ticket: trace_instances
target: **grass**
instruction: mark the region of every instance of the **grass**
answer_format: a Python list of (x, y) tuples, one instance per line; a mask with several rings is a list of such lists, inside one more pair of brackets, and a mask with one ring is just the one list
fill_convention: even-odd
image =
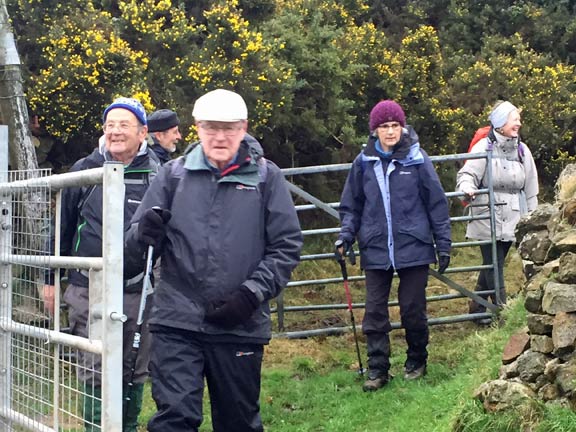
[[(392, 374), (396, 375), (389, 385), (375, 393), (363, 393), (352, 332), (339, 336), (319, 337), (297, 340), (273, 339), (266, 350), (262, 376), (261, 412), (266, 432), (504, 432), (561, 432), (576, 431), (576, 414), (560, 407), (537, 404), (538, 409), (531, 412), (485, 413), (481, 405), (472, 395), (481, 383), (497, 378), (503, 348), (510, 335), (525, 325), (525, 311), (520, 293), (524, 280), (519, 256), (513, 250), (509, 255), (505, 272), (507, 291), (512, 297), (504, 313), (505, 325), (480, 328), (469, 322), (430, 327), (430, 335), (428, 375), (416, 382), (407, 382), (401, 377), (406, 347), (403, 330), (392, 331)], [(291, 313), (286, 315), (286, 330), (325, 327), (329, 325), (349, 325), (348, 310)], [(286, 297), (286, 304), (296, 305), (346, 302), (341, 284), (308, 287), (294, 288)], [(330, 278), (339, 272), (334, 262), (317, 263), (307, 262), (299, 265), (297, 279)], [(461, 314), (467, 312), (467, 300), (429, 303), (429, 317)], [(460, 266), (480, 263), (477, 248), (466, 248), (453, 251), (453, 263)], [(145, 423), (156, 410), (147, 384), (141, 424)], [(464, 286), (473, 287), (478, 274), (458, 273), (451, 276)], [(449, 292), (447, 288), (431, 277), (427, 294), (436, 295)], [(353, 302), (364, 302), (363, 283), (352, 283)], [(211, 432), (209, 403), (205, 397), (205, 421), (199, 431)], [(362, 357), (366, 359), (366, 339), (360, 334)], [(361, 323), (363, 310), (356, 309), (356, 323)], [(327, 251), (328, 243), (309, 247)], [(392, 319), (397, 320), (398, 310), (391, 310)], [(350, 270), (350, 275), (359, 274), (357, 267)], [(462, 231), (456, 233), (456, 238), (464, 236)]]
[[(497, 377), (503, 347), (510, 335), (526, 324), (522, 298), (517, 296), (504, 313), (505, 325), (501, 327), (494, 326), (480, 329), (471, 323), (432, 327), (428, 374), (418, 382), (406, 382), (401, 373), (405, 348), (402, 331), (393, 331), (392, 373), (397, 375), (386, 388), (374, 393), (364, 393), (361, 389), (362, 380), (358, 374), (352, 335), (294, 340), (273, 340), (267, 348), (263, 373), (261, 409), (264, 424), (268, 432), (397, 432), (418, 431), (433, 432), (456, 431), (460, 432), (501, 431), (566, 432), (575, 430), (576, 415), (568, 410), (553, 406), (540, 405), (540, 410), (530, 415), (528, 419), (516, 412), (500, 414), (486, 414), (479, 403), (472, 398), (473, 391), (482, 383)], [(143, 422), (153, 413), (154, 409), (147, 393), (145, 410), (142, 416)], [(208, 417), (200, 430), (204, 432), (212, 431)], [(205, 413), (209, 418), (209, 407), (206, 402)], [(362, 340), (362, 349), (365, 356), (365, 342)]]

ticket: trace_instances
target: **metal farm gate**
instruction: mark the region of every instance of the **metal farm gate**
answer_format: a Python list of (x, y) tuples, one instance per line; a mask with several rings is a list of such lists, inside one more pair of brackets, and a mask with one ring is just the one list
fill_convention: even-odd
[[(48, 170), (29, 172), (8, 171), (8, 134), (6, 126), (0, 126), (0, 431), (84, 431), (85, 398), (95, 394), (93, 381), (80, 384), (77, 374), (93, 372), (101, 379), (101, 396), (95, 396), (103, 402), (101, 431), (118, 432), (122, 431), (122, 324), (125, 319), (122, 312), (123, 265), (123, 204), (124, 198), (123, 167), (122, 163), (111, 163), (102, 168), (51, 176)], [(90, 258), (60, 257), (57, 240), (53, 256), (47, 252), (52, 234), (59, 238), (60, 216), (60, 194), (65, 187), (76, 187), (101, 183), (104, 189), (103, 218), (103, 256)], [(60, 315), (59, 277), (55, 277), (56, 289), (55, 310), (53, 315), (46, 311), (43, 304), (43, 290), (45, 274), (52, 269), (57, 273), (64, 268), (88, 269), (90, 276), (90, 337), (83, 338), (66, 333), (64, 317)], [(94, 371), (88, 361), (80, 364), (77, 354), (81, 351), (102, 357), (102, 373)]]
[[(341, 191), (351, 163), (285, 169), (281, 170), (290, 182), (289, 187), (297, 201), (296, 206), (302, 224), (305, 241), (300, 264), (283, 294), (276, 299), (276, 307), (272, 309), (277, 315), (277, 332), (274, 337), (300, 338), (318, 335), (339, 334), (352, 329), (342, 317), (347, 316), (336, 312), (347, 310), (348, 302), (315, 303), (316, 298), (344, 299), (343, 279), (334, 258), (334, 243), (340, 230), (338, 213), (339, 195), (333, 197), (334, 201), (326, 202), (314, 196), (297, 186), (298, 182), (307, 181), (316, 185), (329, 182), (331, 189)], [(453, 263), (444, 274), (440, 274), (431, 267), (430, 274), (440, 283), (432, 294), (429, 283), (427, 300), (430, 305), (461, 299), (472, 299), (487, 307), (487, 313), (468, 314), (466, 305), (460, 306), (464, 314), (436, 316), (436, 312), (441, 313), (444, 308), (440, 306), (433, 308), (429, 320), (430, 325), (453, 323), (490, 317), (501, 309), (485, 299), (487, 295), (494, 294), (500, 305), (498, 266), (477, 264), (455, 267)], [(452, 231), (463, 232), (463, 226), (457, 231), (457, 225), (476, 219), (490, 219), (490, 225), (494, 227), (495, 206), (492, 179), (491, 164), (492, 152), (429, 157), (438, 169), (440, 164), (463, 163), (469, 159), (487, 159), (487, 188), (478, 191), (478, 195), (487, 193), (490, 211), (484, 216), (451, 215)], [(495, 290), (474, 292), (474, 286), (470, 289), (471, 280), (481, 269), (493, 269)], [(463, 238), (459, 241), (453, 241), (452, 255), (467, 248), (478, 249), (479, 245), (492, 243), (493, 262), (496, 262), (496, 241), (494, 228), (491, 241), (470, 241)], [(363, 276), (357, 265), (348, 267), (350, 273), (356, 273), (349, 277), (354, 299), (364, 299)], [(446, 192), (448, 199), (458, 199), (465, 194), (457, 192)], [(391, 292), (390, 310), (399, 305), (392, 297), (396, 292)], [(353, 308), (363, 309), (366, 303), (354, 301)], [(457, 275), (465, 275), (464, 282), (455, 279)], [(392, 322), (392, 329), (400, 328), (399, 322)], [(322, 180), (309, 179), (313, 175), (322, 176)], [(331, 266), (332, 272), (324, 271)], [(458, 205), (451, 208), (463, 208)]]

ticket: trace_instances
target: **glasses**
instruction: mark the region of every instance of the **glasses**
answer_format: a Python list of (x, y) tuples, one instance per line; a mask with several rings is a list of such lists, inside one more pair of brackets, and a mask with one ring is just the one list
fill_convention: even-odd
[(377, 127), (379, 129), (383, 131), (386, 131), (390, 129), (393, 131), (396, 131), (402, 126), (398, 123), (394, 123), (392, 124), (382, 124)]
[(138, 127), (138, 125), (127, 123), (122, 122), (122, 123), (109, 122), (104, 124), (103, 127), (104, 132), (112, 132), (116, 129), (122, 133), (124, 133), (128, 132), (131, 128)]
[(222, 131), (225, 136), (234, 136), (238, 131), (242, 127), (236, 124), (224, 125), (218, 125), (207, 123), (200, 123), (199, 125), (204, 131), (208, 135), (217, 135), (218, 131)]

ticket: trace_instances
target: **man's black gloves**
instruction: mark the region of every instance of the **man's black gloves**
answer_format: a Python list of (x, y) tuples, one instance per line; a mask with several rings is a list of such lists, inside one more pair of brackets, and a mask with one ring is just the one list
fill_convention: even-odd
[(210, 323), (218, 325), (224, 328), (232, 328), (248, 320), (253, 313), (258, 307), (260, 303), (255, 294), (251, 292), (248, 288), (242, 286), (228, 297), (220, 302), (214, 303), (209, 307), (205, 316), (205, 320)]
[(335, 246), (334, 254), (337, 261), (341, 261), (349, 252), (352, 246), (352, 242), (346, 240), (340, 239), (339, 239), (335, 242), (334, 246)]
[(450, 254), (444, 252), (440, 252), (438, 255), (438, 273), (443, 274), (448, 267), (450, 263)]
[(138, 231), (139, 239), (144, 243), (155, 247), (159, 247), (163, 240), (166, 234), (166, 225), (171, 218), (171, 212), (166, 209), (161, 209), (158, 207), (154, 207), (146, 210), (142, 215), (138, 224)]

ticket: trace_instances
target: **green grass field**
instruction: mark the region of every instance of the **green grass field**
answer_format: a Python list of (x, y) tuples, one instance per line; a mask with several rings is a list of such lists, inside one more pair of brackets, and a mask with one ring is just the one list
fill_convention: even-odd
[[(361, 378), (358, 374), (352, 335), (293, 340), (275, 340), (268, 346), (263, 371), (261, 410), (265, 427), (268, 432), (406, 432), (412, 431), (431, 432), (457, 431), (462, 432), (498, 431), (567, 432), (576, 430), (576, 415), (569, 410), (542, 405), (540, 411), (531, 413), (527, 419), (516, 412), (495, 415), (484, 413), (480, 404), (472, 398), (473, 391), (483, 382), (497, 377), (503, 347), (510, 335), (525, 324), (525, 315), (521, 298), (516, 298), (504, 313), (505, 324), (501, 327), (478, 328), (471, 323), (432, 327), (428, 375), (418, 382), (407, 382), (401, 376), (405, 347), (402, 330), (393, 332), (392, 371), (396, 376), (388, 386), (375, 393), (364, 393), (361, 388)], [(143, 425), (155, 410), (147, 388), (145, 407), (141, 418)], [(208, 402), (204, 405), (206, 419), (200, 431), (211, 432)]]
[[(505, 273), (507, 291), (511, 298), (503, 314), (503, 326), (479, 327), (470, 322), (430, 326), (430, 336), (428, 374), (420, 381), (408, 382), (403, 379), (402, 372), (406, 347), (403, 330), (392, 331), (392, 373), (396, 376), (388, 386), (374, 393), (363, 393), (362, 379), (359, 375), (353, 335), (350, 331), (341, 336), (317, 337), (297, 340), (273, 339), (266, 349), (263, 371), (261, 399), (261, 412), (266, 432), (576, 432), (576, 414), (560, 407), (539, 405), (537, 412), (486, 414), (472, 395), (481, 383), (497, 378), (503, 348), (511, 334), (525, 326), (525, 312), (521, 291), (524, 281), (520, 257), (512, 250), (507, 261)], [(294, 288), (284, 297), (287, 305), (346, 303), (343, 287), (340, 283)], [(286, 331), (350, 324), (349, 313), (346, 309), (337, 311), (298, 312), (285, 315)], [(339, 272), (336, 262), (302, 262), (296, 270), (296, 280), (333, 277)], [(451, 301), (428, 303), (429, 318), (467, 313), (467, 299), (456, 299)], [(453, 267), (479, 264), (478, 248), (455, 249), (452, 254)], [(141, 419), (141, 431), (155, 410), (148, 384)], [(477, 273), (457, 273), (450, 276), (463, 286), (473, 289)], [(450, 289), (431, 277), (427, 290), (428, 296), (448, 293)], [(351, 283), (353, 302), (364, 302), (363, 282)], [(204, 432), (212, 431), (209, 404), (205, 396), (204, 423), (200, 430)], [(308, 254), (329, 250), (331, 243), (328, 239), (325, 244), (317, 243), (308, 246)], [(366, 359), (365, 338), (359, 333), (364, 366)], [(355, 309), (356, 324), (361, 324), (363, 309)], [(392, 321), (398, 321), (398, 308), (391, 308)], [(463, 238), (464, 233), (462, 227), (454, 233), (454, 239)], [(360, 274), (357, 266), (349, 268), (350, 275)]]

